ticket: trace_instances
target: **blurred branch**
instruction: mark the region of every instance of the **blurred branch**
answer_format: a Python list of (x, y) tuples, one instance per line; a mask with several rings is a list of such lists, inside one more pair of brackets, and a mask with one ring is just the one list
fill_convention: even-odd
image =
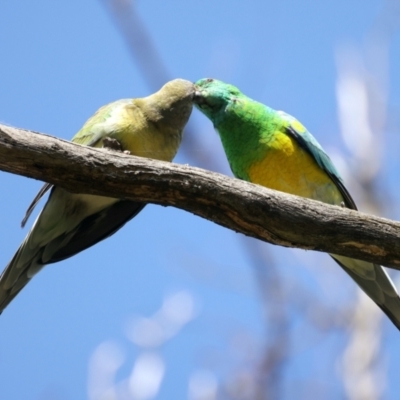
[[(168, 70), (157, 48), (151, 35), (136, 10), (131, 0), (99, 0), (110, 11), (110, 15), (121, 35), (134, 62), (138, 67), (143, 77), (151, 92), (155, 92), (168, 81), (174, 78)], [(194, 133), (193, 124), (189, 121), (185, 129), (185, 135), (181, 147), (186, 156), (195, 161), (198, 166), (216, 169), (218, 164), (207, 149), (204, 149), (203, 143), (197, 137)]]
[(257, 383), (254, 395), (254, 400), (273, 399), (281, 399), (283, 382), (284, 369), (291, 353), (290, 328), (290, 319), (289, 314), (285, 306), (288, 302), (288, 294), (286, 288), (284, 279), (271, 256), (270, 252), (266, 251), (266, 246), (261, 246), (261, 243), (244, 238), (242, 241), (245, 247), (246, 253), (250, 259), (259, 288), (259, 292), (261, 296), (261, 302), (265, 324), (268, 328), (267, 335), (269, 339), (264, 345), (264, 350), (261, 355), (256, 376)]
[(180, 208), (212, 221), (233, 230), (274, 244), (332, 253), (382, 264), (400, 269), (400, 223), (307, 199), (275, 191), (256, 185), (197, 168), (142, 158), (79, 145), (44, 135), (16, 128), (0, 125), (0, 169), (58, 185), (72, 192), (85, 193), (152, 203)]
[(133, 6), (131, 1), (127, 0), (101, 0), (100, 2), (110, 10), (110, 14), (116, 26), (120, 31), (130, 53), (135, 63), (139, 68), (151, 91), (155, 91), (165, 83), (170, 80), (170, 75), (157, 50), (153, 41), (144, 24)]

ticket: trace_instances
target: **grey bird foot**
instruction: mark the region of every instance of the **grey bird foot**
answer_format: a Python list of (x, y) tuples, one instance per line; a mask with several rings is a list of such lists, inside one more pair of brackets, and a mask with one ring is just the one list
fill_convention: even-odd
[(103, 140), (103, 148), (105, 148), (109, 150), (121, 152), (123, 151), (121, 144), (119, 141), (110, 137), (105, 137)]

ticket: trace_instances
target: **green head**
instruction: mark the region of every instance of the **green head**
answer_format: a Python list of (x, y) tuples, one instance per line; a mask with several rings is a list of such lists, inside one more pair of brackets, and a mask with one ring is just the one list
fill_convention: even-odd
[(195, 88), (194, 103), (197, 108), (215, 123), (224, 112), (228, 106), (236, 102), (238, 98), (243, 97), (243, 94), (235, 86), (210, 78), (198, 80), (195, 84)]
[(276, 112), (262, 104), (249, 98), (234, 86), (211, 78), (198, 80), (194, 86), (194, 95), (193, 102), (200, 111), (211, 120), (220, 137), (232, 170), (237, 177), (248, 180), (247, 169), (254, 161), (262, 159), (265, 153), (264, 147), (260, 145), (264, 138), (274, 131), (276, 124), (275, 118)]

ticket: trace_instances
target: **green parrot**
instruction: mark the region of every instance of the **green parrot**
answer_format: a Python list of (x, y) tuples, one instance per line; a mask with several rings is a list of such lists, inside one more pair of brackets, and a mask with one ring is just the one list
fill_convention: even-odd
[[(42, 196), (51, 188), (51, 192), (48, 200), (29, 233), (0, 277), (0, 313), (30, 280), (44, 265), (57, 262), (77, 254), (113, 234), (142, 210), (145, 204), (127, 200), (84, 194), (73, 194), (59, 187), (53, 187), (49, 184), (45, 184), (31, 204), (23, 221), (23, 225)], [(133, 155), (167, 161), (172, 161), (181, 142), (183, 130), (192, 111), (194, 90), (193, 83), (179, 78), (167, 83), (157, 92), (145, 98), (123, 99), (104, 106), (95, 113), (72, 139), (74, 143), (95, 147), (105, 147), (107, 143)]]
[[(235, 86), (213, 79), (201, 79), (195, 83), (194, 105), (210, 119), (219, 134), (233, 174), (238, 178), (273, 189), (339, 206), (344, 206), (357, 210), (356, 205), (345, 187), (342, 179), (328, 156), (316, 140), (299, 121), (284, 112), (274, 110), (242, 94)], [(395, 287), (387, 274), (381, 266), (343, 256), (331, 254), (333, 258), (363, 290), (388, 316), (398, 329), (400, 329), (400, 299)]]

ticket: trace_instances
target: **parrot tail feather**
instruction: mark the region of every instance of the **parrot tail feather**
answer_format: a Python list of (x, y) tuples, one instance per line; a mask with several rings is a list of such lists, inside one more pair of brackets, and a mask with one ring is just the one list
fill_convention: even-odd
[(341, 256), (330, 254), (334, 259), (345, 271), (362, 289), (382, 310), (400, 331), (400, 298), (394, 284), (384, 269), (379, 265), (374, 264)]
[(11, 286), (7, 286), (3, 285), (0, 288), (0, 314), (25, 286), (30, 281), (31, 277), (28, 276), (26, 269), (24, 269), (21, 274), (15, 282), (13, 282)]

